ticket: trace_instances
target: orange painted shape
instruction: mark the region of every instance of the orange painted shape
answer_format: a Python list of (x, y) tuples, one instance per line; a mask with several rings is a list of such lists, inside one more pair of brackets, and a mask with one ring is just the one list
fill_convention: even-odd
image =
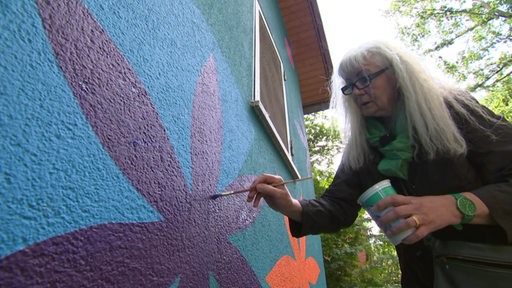
[(279, 259), (266, 278), (267, 283), (274, 288), (309, 287), (310, 283), (314, 284), (317, 282), (320, 271), (320, 269), (316, 261), (313, 257), (308, 257), (306, 260), (306, 237), (302, 237), (298, 239), (293, 237), (291, 234), (287, 217), (285, 217), (285, 222), (290, 242), (295, 258), (295, 259), (290, 256), (286, 255)]

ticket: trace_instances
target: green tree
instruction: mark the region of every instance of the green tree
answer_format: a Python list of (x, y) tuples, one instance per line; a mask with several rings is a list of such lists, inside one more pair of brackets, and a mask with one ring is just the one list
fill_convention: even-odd
[(512, 78), (508, 78), (506, 84), (496, 88), (496, 89), (491, 90), (489, 94), (483, 100), (483, 104), (491, 108), (495, 112), (504, 116), (508, 121), (512, 121)]
[(512, 15), (512, 0), (479, 0), (467, 1), (461, 0), (393, 0), (385, 14), (397, 21), (399, 34), (402, 40), (409, 45), (417, 49), (420, 54), (427, 55), (438, 60), (440, 68), (448, 74), (453, 76), (459, 83), (463, 83), (470, 92), (489, 92), (483, 101), (496, 112), (510, 115), (512, 111), (512, 94), (510, 94), (512, 82)]
[[(372, 221), (361, 209), (358, 219), (352, 226), (333, 234), (321, 234), (327, 283), (330, 288), (343, 287), (398, 287), (400, 277), (398, 264), (394, 248), (382, 233), (373, 234)], [(315, 186), (315, 193), (318, 198), (332, 181), (335, 173), (335, 159), (342, 151), (343, 147), (339, 130), (336, 125), (325, 112), (319, 112), (314, 114), (306, 115), (305, 120)], [(367, 257), (362, 263), (359, 258), (360, 253), (364, 253)]]

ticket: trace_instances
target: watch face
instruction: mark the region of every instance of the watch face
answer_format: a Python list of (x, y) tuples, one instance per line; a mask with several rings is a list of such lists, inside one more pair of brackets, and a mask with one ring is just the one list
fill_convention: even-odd
[(469, 199), (465, 197), (462, 197), (457, 200), (457, 205), (463, 214), (470, 216), (472, 216), (476, 214), (476, 205)]

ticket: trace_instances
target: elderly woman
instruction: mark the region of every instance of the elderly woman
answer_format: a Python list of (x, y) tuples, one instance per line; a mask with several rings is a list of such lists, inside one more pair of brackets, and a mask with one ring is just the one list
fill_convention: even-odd
[[(340, 89), (333, 89), (332, 106), (340, 108), (342, 102), (347, 121), (348, 141), (339, 168), (330, 186), (319, 199), (297, 200), (292, 198), (284, 185), (275, 187), (269, 185), (282, 181), (282, 177), (265, 174), (258, 177), (253, 183), (247, 200), (257, 206), (262, 198), (275, 210), (289, 217), (292, 234), (296, 237), (327, 232), (335, 232), (354, 223), (360, 207), (356, 200), (367, 188), (384, 179), (389, 179), (398, 194), (386, 198), (377, 203), (375, 208), (381, 211), (390, 206), (395, 207), (376, 223), (382, 227), (400, 218), (407, 219), (386, 233), (393, 235), (415, 227), (415, 232), (403, 240), (396, 248), (402, 273), (402, 287), (433, 287), (433, 265), (431, 248), (422, 241), (428, 234), (443, 239), (505, 244), (512, 242), (512, 125), (482, 106), (466, 92), (436, 82), (415, 57), (402, 49), (383, 42), (370, 42), (348, 53), (340, 63), (338, 73), (345, 85)], [(334, 88), (339, 81), (336, 75), (332, 80)]]

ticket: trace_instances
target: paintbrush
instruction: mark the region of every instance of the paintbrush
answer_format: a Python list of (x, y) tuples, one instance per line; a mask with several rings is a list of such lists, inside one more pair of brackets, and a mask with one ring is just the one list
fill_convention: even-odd
[[(212, 199), (216, 199), (223, 196), (227, 196), (245, 192), (247, 192), (251, 189), (249, 188), (243, 188), (245, 189), (241, 189), (229, 191), (225, 191), (218, 194), (212, 195), (209, 197)], [(311, 176), (307, 177), (297, 179), (289, 180), (271, 184), (270, 185), (274, 187), (287, 184), (305, 180), (310, 179), (313, 177)]]

